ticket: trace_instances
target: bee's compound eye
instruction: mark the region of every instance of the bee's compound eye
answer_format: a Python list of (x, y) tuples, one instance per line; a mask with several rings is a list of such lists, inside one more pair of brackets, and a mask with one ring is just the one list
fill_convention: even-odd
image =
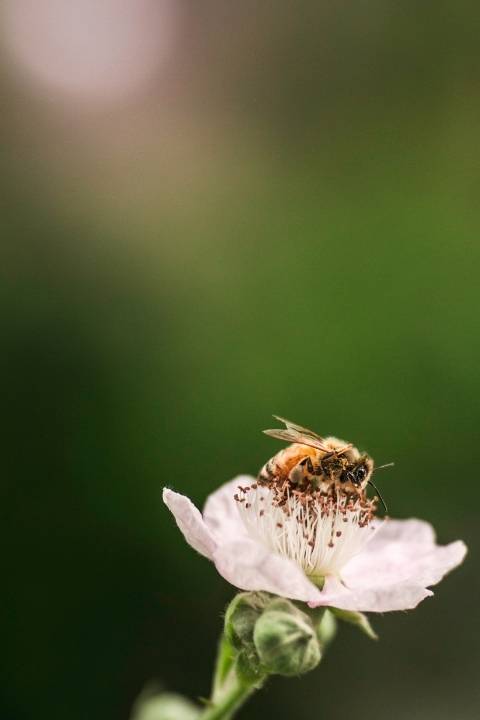
[(357, 483), (361, 483), (365, 478), (367, 474), (366, 468), (364, 466), (360, 466), (355, 472), (355, 479)]
[(355, 483), (355, 477), (352, 471), (347, 471), (341, 474), (340, 480), (343, 484), (344, 483), (348, 481)]

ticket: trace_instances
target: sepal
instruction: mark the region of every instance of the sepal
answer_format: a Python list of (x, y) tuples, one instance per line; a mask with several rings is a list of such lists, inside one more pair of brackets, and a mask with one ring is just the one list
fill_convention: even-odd
[(328, 608), (334, 616), (340, 620), (353, 625), (359, 629), (371, 639), (378, 640), (379, 638), (373, 629), (368, 618), (364, 613), (352, 611), (348, 611), (335, 608)]
[(320, 615), (314, 615), (312, 619), (319, 641), (323, 652), (331, 644), (337, 633), (337, 622), (334, 614), (328, 608), (324, 608), (320, 614)]

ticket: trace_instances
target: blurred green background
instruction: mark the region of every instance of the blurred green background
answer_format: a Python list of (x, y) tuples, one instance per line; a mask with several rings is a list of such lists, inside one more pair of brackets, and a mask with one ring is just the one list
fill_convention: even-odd
[(201, 504), (209, 492), (239, 472), (254, 473), (279, 446), (261, 434), (275, 412), (321, 431), (354, 441), (381, 462), (396, 461), (378, 480), (394, 517), (420, 516), (433, 522), (442, 543), (461, 537), (471, 546), (467, 561), (414, 612), (371, 618), (382, 640), (376, 645), (345, 626), (320, 669), (299, 681), (275, 679), (243, 710), (242, 718), (335, 718), (468, 720), (479, 717), (478, 506), (480, 495), (476, 464), (480, 402), (479, 350), (480, 172), (479, 7), (471, 2), (220, 3), (152, 2), (69, 3), (8, 0), (1, 9), (0, 58), (1, 196), (2, 488), (3, 576), (1, 624), (1, 720), (127, 720), (133, 701), (148, 681), (195, 697), (207, 695), (223, 608), (235, 592), (185, 543), (160, 498), (165, 483)]

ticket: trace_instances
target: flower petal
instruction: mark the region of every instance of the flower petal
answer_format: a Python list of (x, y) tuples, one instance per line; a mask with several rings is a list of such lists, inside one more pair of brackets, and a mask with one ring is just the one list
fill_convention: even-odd
[(342, 571), (342, 584), (333, 578), (329, 578), (322, 593), (322, 603), (349, 610), (384, 612), (394, 610), (412, 609), (422, 600), (433, 593), (425, 588), (439, 582), (445, 574), (461, 563), (466, 553), (466, 546), (460, 540), (443, 547), (436, 545), (433, 528), (427, 523), (414, 519), (401, 521), (388, 520), (381, 527), (361, 553), (350, 561)]
[(382, 612), (412, 609), (427, 597), (433, 595), (431, 591), (420, 586), (403, 582), (359, 588), (350, 588), (343, 585), (335, 577), (327, 577), (322, 594), (322, 599), (320, 603), (308, 603), (313, 607), (320, 605), (327, 605), (345, 610), (367, 612)]
[(435, 545), (436, 536), (432, 525), (426, 521), (413, 518), (402, 520), (396, 520), (389, 518), (385, 518), (382, 523), (381, 532), (377, 532), (372, 540), (369, 544), (369, 550), (376, 552), (376, 546), (391, 542), (405, 542), (412, 543), (417, 542), (423, 545)]
[(236, 587), (245, 590), (260, 590), (272, 593), (287, 598), (309, 602), (317, 602), (322, 598), (319, 590), (307, 577), (299, 566), (291, 560), (271, 552), (262, 545), (247, 537), (243, 537), (218, 546), (214, 553), (213, 559), (220, 574), (229, 582)]
[(216, 543), (209, 529), (205, 523), (199, 511), (188, 498), (165, 487), (163, 493), (163, 499), (165, 503), (174, 516), (177, 524), (188, 543), (201, 554), (211, 560), (216, 547)]
[(418, 520), (413, 519), (402, 521), (387, 520), (360, 554), (351, 560), (342, 571), (342, 577), (348, 587), (367, 587), (404, 582), (425, 587), (438, 583), (444, 575), (462, 562), (466, 552), (465, 544), (459, 541), (443, 546), (436, 545), (434, 532), (429, 524)]
[(239, 512), (234, 496), (238, 491), (239, 486), (245, 487), (250, 485), (256, 481), (253, 477), (246, 475), (240, 475), (223, 485), (208, 497), (203, 510), (203, 516), (206, 524), (215, 538), (220, 542), (246, 537), (247, 532)]

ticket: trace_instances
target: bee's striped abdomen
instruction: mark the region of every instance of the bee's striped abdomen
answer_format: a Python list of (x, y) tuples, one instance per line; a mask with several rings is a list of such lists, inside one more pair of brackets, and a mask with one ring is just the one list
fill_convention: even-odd
[(262, 481), (267, 483), (273, 481), (278, 475), (276, 471), (276, 463), (275, 461), (277, 456), (274, 456), (263, 466), (259, 473), (258, 478), (259, 481)]
[(280, 451), (265, 464), (260, 471), (258, 478), (259, 482), (269, 483), (280, 480), (287, 479), (291, 470), (303, 459), (308, 456), (316, 459), (318, 451), (311, 447), (295, 443)]

